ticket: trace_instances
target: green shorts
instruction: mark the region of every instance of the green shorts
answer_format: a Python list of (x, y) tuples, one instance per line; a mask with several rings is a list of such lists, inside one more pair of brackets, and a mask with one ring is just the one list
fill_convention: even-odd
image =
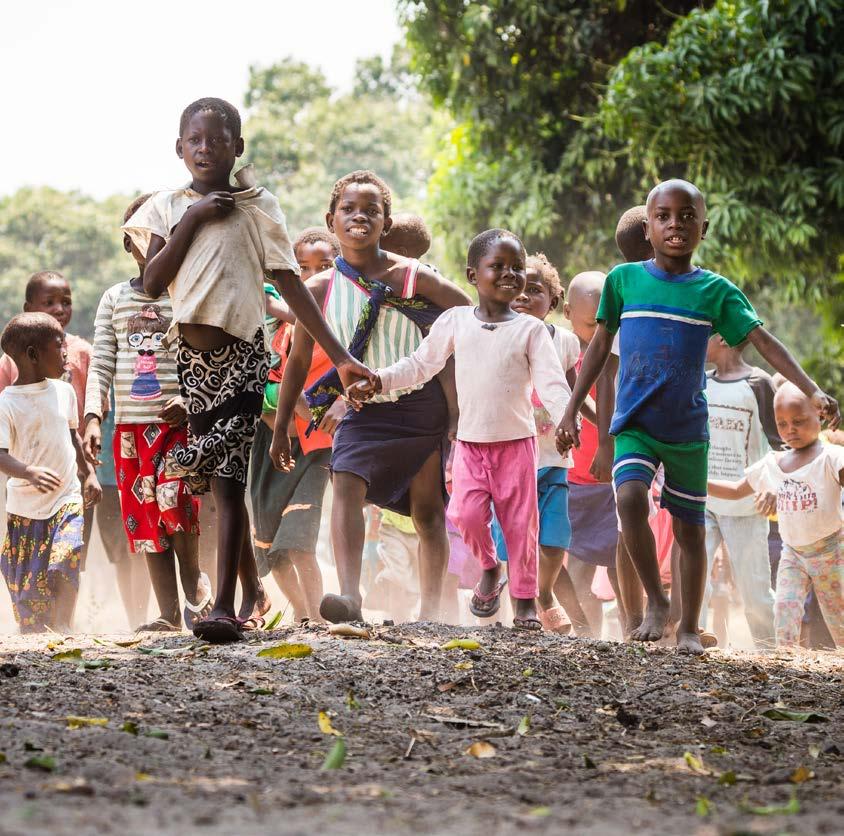
[(673, 443), (660, 442), (640, 429), (625, 429), (615, 437), (615, 455), (612, 475), (616, 491), (625, 482), (640, 481), (650, 486), (661, 463), (664, 467), (665, 481), (661, 495), (661, 506), (667, 509), (674, 517), (696, 525), (704, 526), (707, 489), (709, 441)]

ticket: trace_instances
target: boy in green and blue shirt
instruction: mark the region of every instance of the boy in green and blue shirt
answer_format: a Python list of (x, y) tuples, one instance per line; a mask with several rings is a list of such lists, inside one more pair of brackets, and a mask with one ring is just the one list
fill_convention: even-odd
[(616, 441), (613, 474), (624, 539), (649, 599), (643, 624), (631, 634), (635, 640), (656, 641), (662, 637), (669, 616), (669, 603), (661, 585), (653, 537), (647, 524), (647, 493), (660, 462), (666, 471), (661, 503), (672, 514), (674, 533), (682, 552), (681, 575), (682, 616), (677, 632), (677, 646), (688, 652), (703, 653), (697, 628), (706, 575), (704, 516), (707, 490), (708, 421), (704, 367), (709, 336), (718, 332), (730, 346), (749, 340), (766, 360), (808, 396), (834, 427), (839, 421), (838, 403), (820, 390), (778, 340), (767, 331), (743, 293), (724, 277), (692, 265), (692, 255), (708, 229), (703, 196), (695, 186), (683, 180), (668, 180), (655, 187), (648, 196), (645, 232), (656, 253), (653, 260), (617, 266), (608, 274), (597, 316), (599, 327), (587, 351), (569, 406), (558, 431), (558, 443), (562, 450), (579, 443), (576, 414), (606, 362), (615, 334), (619, 333), (620, 373), (615, 412), (610, 430)]

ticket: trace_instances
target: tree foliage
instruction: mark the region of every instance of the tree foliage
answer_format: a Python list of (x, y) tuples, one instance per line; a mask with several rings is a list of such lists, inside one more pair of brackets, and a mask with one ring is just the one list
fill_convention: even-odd
[(340, 94), (330, 88), (320, 71), (288, 59), (267, 68), (252, 67), (246, 101), (252, 107), (244, 128), (247, 160), (254, 163), (260, 180), (277, 193), (294, 233), (308, 226), (323, 224), (331, 188), (338, 178), (355, 169), (373, 168), (385, 179), (394, 193), (394, 207), (413, 210), (420, 205), (431, 169), (426, 152), (426, 134), (434, 118), (429, 105), (414, 92), (401, 53), (397, 51), (391, 63), (376, 57), (358, 62), (352, 92)]
[(613, 72), (601, 111), (607, 133), (625, 142), (629, 157), (640, 162), (654, 179), (667, 168), (681, 167), (706, 193), (712, 232), (707, 254), (731, 274), (750, 282), (777, 280), (790, 283), (802, 293), (819, 300), (826, 293), (844, 247), (844, 1), (792, 2), (788, 0), (719, 0), (710, 10), (696, 10), (674, 25), (664, 45), (652, 43), (632, 51)]
[(134, 261), (123, 251), (120, 227), (124, 210), (130, 201), (127, 197), (113, 196), (101, 202), (75, 192), (66, 193), (49, 188), (22, 188), (12, 195), (0, 199), (0, 322), (4, 322), (23, 309), (25, 284), (32, 273), (48, 269), (57, 270), (66, 276), (73, 290), (74, 312), (70, 331), (88, 337), (92, 337), (94, 316), (103, 289), (134, 274)]
[(563, 0), (536, 3), (525, 0), (488, 0), (482, 3), (465, 3), (461, 0), (400, 0), (400, 13), (407, 28), (413, 68), (436, 105), (450, 109), (458, 123), (442, 142), (429, 195), (429, 212), (448, 237), (450, 254), (465, 259), (465, 245), (475, 232), (492, 225), (512, 226), (530, 245), (542, 247), (565, 271), (605, 265), (617, 257), (610, 236), (619, 212), (639, 200), (639, 171), (619, 162), (619, 144), (608, 141), (594, 118), (609, 70), (635, 46), (662, 36), (677, 16), (699, 5), (688, 0), (662, 3), (651, 0), (605, 0), (598, 2)]

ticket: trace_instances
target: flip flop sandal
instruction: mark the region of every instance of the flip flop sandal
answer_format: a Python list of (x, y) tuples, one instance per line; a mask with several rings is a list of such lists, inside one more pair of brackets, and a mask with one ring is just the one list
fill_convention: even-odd
[(221, 616), (211, 619), (203, 619), (196, 622), (193, 629), (194, 636), (213, 644), (221, 644), (239, 641), (243, 639), (243, 627), (237, 618), (225, 616)]
[(265, 619), (260, 616), (251, 616), (247, 618), (236, 618), (244, 631), (253, 631), (263, 629), (266, 623)]
[(162, 617), (159, 617), (153, 621), (142, 625), (137, 628), (135, 632), (180, 632), (181, 630), (180, 626), (173, 623)]
[(544, 610), (539, 607), (538, 614), (541, 625), (544, 630), (564, 635), (568, 634), (571, 630), (572, 626), (566, 617), (565, 612), (562, 606), (558, 605)]
[(513, 622), (514, 628), (521, 631), (530, 632), (538, 632), (542, 630), (542, 622), (537, 618), (526, 618), (514, 617)]
[(349, 598), (345, 596), (330, 593), (325, 595), (322, 600), (320, 606), (320, 615), (327, 621), (334, 623), (342, 623), (354, 621), (363, 621), (361, 608)]
[(196, 623), (210, 612), (212, 601), (212, 592), (210, 580), (205, 572), (200, 573), (199, 586), (205, 592), (198, 604), (193, 604), (186, 598), (183, 614), (184, 621), (187, 629), (192, 630)]
[(705, 631), (700, 631), (699, 636), (702, 646), (706, 649), (710, 649), (718, 646), (718, 640), (715, 635)]
[[(481, 592), (479, 583), (475, 586), (472, 597), (469, 604), (469, 609), (472, 614), (480, 618), (486, 618), (494, 615), (498, 612), (500, 605), (500, 597), (502, 592), (508, 581), (506, 577), (499, 580), (494, 588), (488, 593)], [(484, 604), (491, 604), (492, 606), (485, 608), (479, 607), (477, 602)]]

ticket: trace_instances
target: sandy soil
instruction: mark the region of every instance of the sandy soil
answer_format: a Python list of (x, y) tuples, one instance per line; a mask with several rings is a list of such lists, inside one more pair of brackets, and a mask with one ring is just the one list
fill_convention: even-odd
[[(844, 830), (844, 688), (844, 658), (834, 654), (756, 654), (715, 651), (696, 661), (672, 650), (513, 632), (500, 627), (474, 630), (414, 624), (375, 628), (370, 640), (339, 638), (316, 626), (258, 633), (239, 645), (211, 648), (185, 634), (164, 639), (146, 634), (139, 645), (121, 647), (127, 636), (69, 638), (49, 648), (50, 636), (3, 637), (0, 656), (0, 834), (61, 833), (508, 833), (520, 830), (593, 834), (628, 832), (653, 834), (840, 833)], [(343, 737), (348, 753), (340, 769), (320, 769), (339, 737), (320, 729), (321, 710)], [(258, 652), (283, 642), (305, 643), (313, 652), (305, 658), (265, 658)], [(769, 719), (761, 713), (777, 704), (821, 716), (816, 723)], [(443, 650), (441, 644), (454, 637), (476, 639), (478, 650)], [(105, 719), (108, 725), (69, 729), (68, 716)], [(77, 649), (82, 657), (61, 662), (52, 655)], [(765, 806), (791, 810), (766, 815)]]

